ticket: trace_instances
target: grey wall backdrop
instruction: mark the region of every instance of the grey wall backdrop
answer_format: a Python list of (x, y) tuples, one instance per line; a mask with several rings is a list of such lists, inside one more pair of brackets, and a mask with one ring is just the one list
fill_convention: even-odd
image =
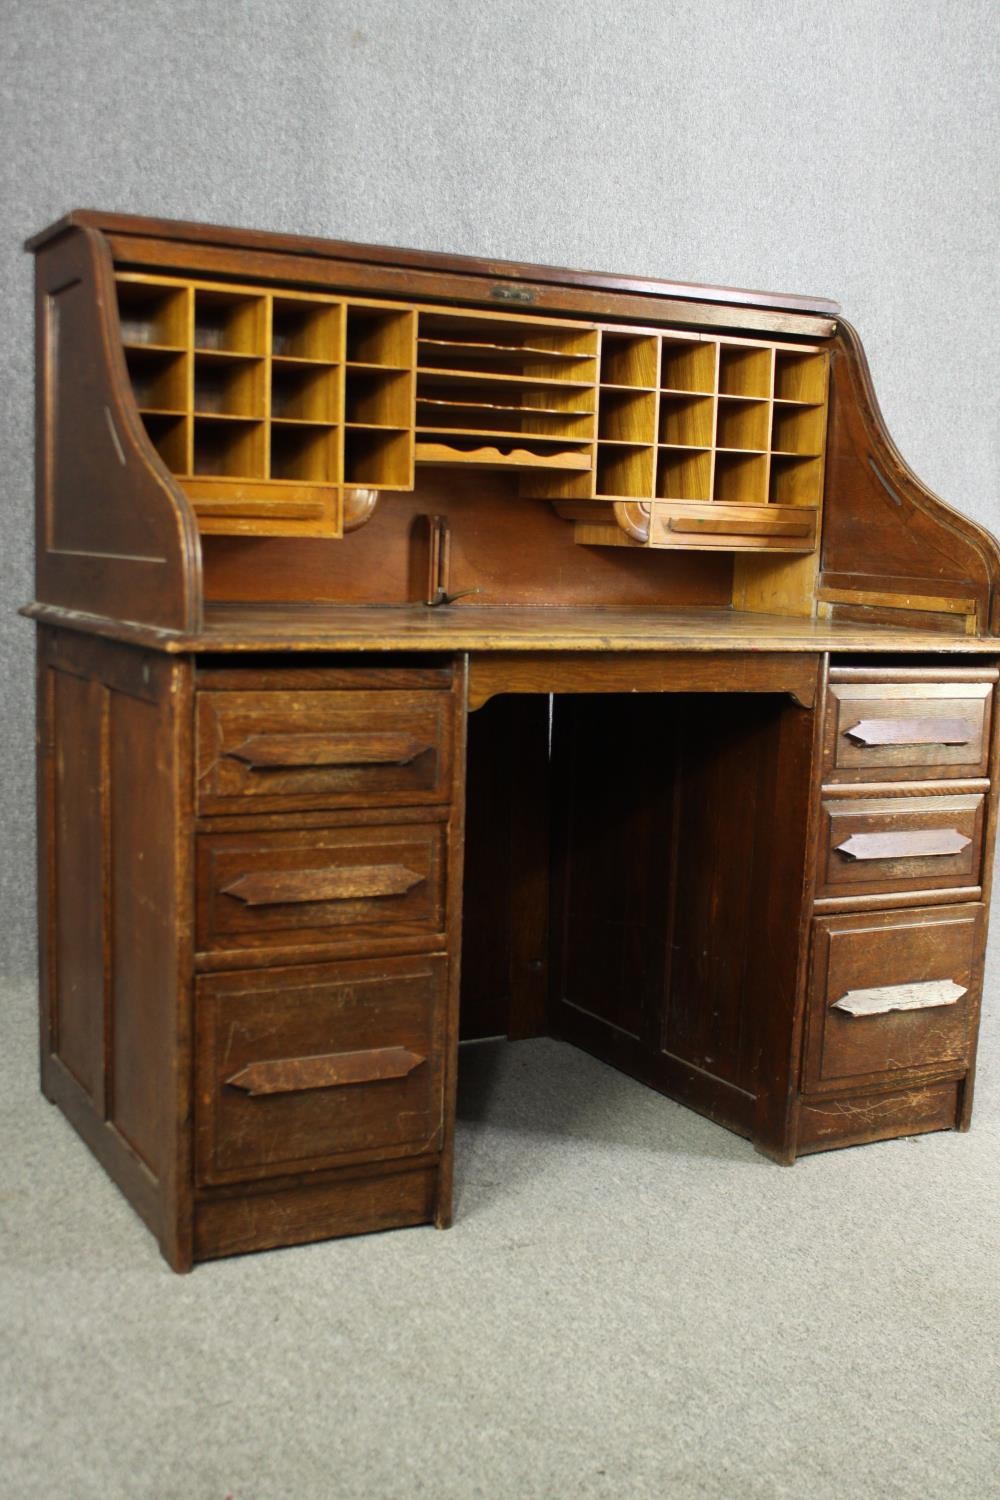
[(4, 362), (0, 467), (2, 726), (0, 777), (0, 968), (13, 975), (33, 969), (32, 630), (13, 613), (31, 591), (32, 430), (31, 268), (20, 241), (72, 206), (90, 206), (670, 277), (832, 294), (862, 331), (889, 426), (916, 472), (951, 502), (997, 530), (999, 365), (996, 308), (1000, 11), (994, 0), (507, 0), (485, 5), (466, 0), (5, 0), (0, 17), (3, 74), (0, 98), (0, 341)]

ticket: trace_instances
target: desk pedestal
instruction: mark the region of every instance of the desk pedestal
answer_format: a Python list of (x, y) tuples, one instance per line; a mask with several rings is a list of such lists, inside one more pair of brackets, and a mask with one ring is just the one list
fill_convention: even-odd
[(994, 824), (989, 778), (994, 667), (862, 665), (807, 651), (631, 654), (399, 655), (227, 658), (168, 654), (46, 627), (40, 633), (43, 1083), (146, 1220), (175, 1269), (217, 1255), (450, 1218), (458, 1034), (557, 1034), (736, 1131), (774, 1158), (968, 1123)]

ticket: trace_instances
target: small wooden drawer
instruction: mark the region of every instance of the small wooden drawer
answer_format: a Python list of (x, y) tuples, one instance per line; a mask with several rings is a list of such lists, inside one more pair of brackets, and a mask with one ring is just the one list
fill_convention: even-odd
[(428, 950), (445, 946), (444, 894), (447, 826), (442, 822), (380, 826), (344, 826), (287, 831), (201, 833), (197, 845), (197, 948), (202, 955), (228, 954), (231, 962), (247, 962), (248, 951), (266, 959), (268, 951), (327, 946), (372, 950), (391, 944), (410, 952), (413, 942)]
[(933, 796), (825, 797), (823, 801), (822, 851), (816, 896), (829, 897), (975, 886), (979, 882), (984, 794), (956, 792)]
[(203, 692), (198, 693), (197, 734), (198, 811), (203, 814), (431, 804), (446, 802), (451, 794), (454, 724), (453, 696), (444, 691), (306, 691)]
[(276, 1177), (327, 1166), (425, 1154), (441, 1145), (447, 980), (447, 959), (438, 956), (264, 970), (201, 977), (197, 982), (196, 1153), (198, 1181), (208, 1184)]
[(987, 775), (992, 682), (971, 680), (939, 682), (830, 681), (825, 753), (827, 772), (833, 780), (858, 781), (888, 777), (904, 779), (975, 777)]
[(961, 1070), (967, 1062), (972, 1024), (978, 1009), (983, 906), (966, 905), (817, 918), (814, 931), (805, 1066), (806, 1091), (842, 1088), (852, 1080), (877, 1079), (891, 1088), (896, 1077), (914, 1072)]

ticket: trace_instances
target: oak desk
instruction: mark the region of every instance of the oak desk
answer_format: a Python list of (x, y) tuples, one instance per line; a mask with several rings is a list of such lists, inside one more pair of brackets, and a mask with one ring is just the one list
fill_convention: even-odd
[(995, 823), (998, 547), (993, 538), (925, 490), (885, 434), (858, 339), (832, 303), (80, 212), (38, 236), (38, 568), (39, 750), (43, 1084), (157, 1235), (170, 1265), (348, 1233), (450, 1219), (458, 1037), (560, 1035), (749, 1138), (773, 1159), (969, 1123)]

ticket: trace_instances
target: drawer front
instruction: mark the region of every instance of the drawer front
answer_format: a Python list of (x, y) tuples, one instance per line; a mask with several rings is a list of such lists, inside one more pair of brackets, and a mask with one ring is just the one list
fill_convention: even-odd
[(822, 804), (823, 817), (822, 850), (816, 894), (821, 897), (951, 888), (979, 884), (984, 798), (981, 793), (958, 793), (938, 796), (909, 796), (876, 798), (826, 797)]
[(987, 682), (924, 683), (880, 684), (835, 683), (830, 687), (827, 718), (826, 757), (827, 772), (835, 780), (862, 781), (887, 777), (915, 779), (983, 776), (987, 773), (991, 684)]
[(428, 823), (284, 831), (210, 833), (199, 836), (197, 858), (197, 947), (201, 953), (304, 947), (319, 944), (360, 942), (373, 951), (386, 941), (420, 941), (425, 948), (444, 947), (444, 898), (446, 855), (446, 824)]
[(815, 921), (805, 1068), (807, 1090), (841, 1087), (851, 1080), (877, 1077), (890, 1085), (895, 1077), (917, 1070), (961, 1068), (967, 1062), (972, 1024), (978, 1010), (983, 906), (960, 906), (822, 918)]
[(442, 1127), (447, 961), (441, 956), (203, 976), (197, 983), (196, 1148), (198, 1180), (207, 1184), (281, 1176), (306, 1169), (421, 1154), (439, 1147)]
[(444, 803), (450, 797), (453, 753), (453, 699), (450, 693), (434, 691), (318, 691), (204, 692), (198, 693), (198, 811), (203, 814)]

